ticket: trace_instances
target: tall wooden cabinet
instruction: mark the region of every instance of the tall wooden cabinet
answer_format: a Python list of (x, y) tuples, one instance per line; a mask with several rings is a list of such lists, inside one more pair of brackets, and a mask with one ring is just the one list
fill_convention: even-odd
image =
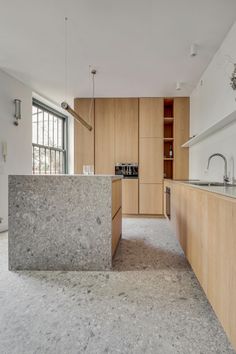
[(93, 127), (93, 131), (88, 131), (85, 127), (76, 121), (74, 121), (74, 157), (75, 155), (74, 162), (74, 170), (76, 174), (81, 174), (83, 171), (83, 165), (94, 165), (94, 103), (91, 99), (85, 98), (80, 99), (79, 97), (74, 100), (74, 108), (76, 112), (80, 115)]
[[(123, 214), (143, 214), (158, 215), (163, 214), (163, 178), (188, 179), (188, 148), (181, 148), (182, 144), (189, 139), (189, 97), (179, 97), (177, 98), (97, 98), (91, 107), (91, 99), (75, 99), (75, 110), (94, 127), (92, 133), (75, 121), (75, 173), (82, 173), (84, 164), (94, 165), (96, 174), (114, 174), (116, 163), (139, 163), (139, 179), (123, 180), (122, 184)], [(169, 155), (172, 149), (172, 156)]]
[(96, 174), (115, 174), (115, 147), (114, 143), (115, 139), (115, 99), (105, 99), (96, 99), (95, 102), (95, 170)]
[(138, 163), (138, 98), (118, 98), (114, 99), (115, 109), (115, 163)]
[(174, 99), (174, 160), (173, 179), (188, 179), (189, 175), (189, 148), (182, 148), (181, 145), (188, 141), (189, 137), (189, 97), (179, 97)]
[(139, 210), (140, 214), (162, 214), (163, 212), (162, 198), (163, 182), (163, 98), (140, 98), (139, 123)]

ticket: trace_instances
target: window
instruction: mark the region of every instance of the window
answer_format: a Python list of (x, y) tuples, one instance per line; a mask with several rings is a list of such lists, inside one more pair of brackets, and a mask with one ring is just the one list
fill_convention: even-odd
[(67, 151), (66, 147), (67, 125), (67, 117), (38, 101), (33, 98), (32, 111), (32, 170), (33, 174), (65, 174), (67, 171)]

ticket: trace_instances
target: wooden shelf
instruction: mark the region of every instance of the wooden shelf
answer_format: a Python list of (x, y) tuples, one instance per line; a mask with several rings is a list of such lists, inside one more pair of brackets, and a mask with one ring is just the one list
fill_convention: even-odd
[(174, 138), (170, 138), (166, 137), (164, 139), (165, 142), (173, 142), (174, 140)]
[(184, 147), (182, 148), (192, 146), (205, 139), (209, 136), (213, 134), (222, 129), (233, 122), (236, 121), (236, 111), (233, 112), (221, 120), (217, 122), (208, 128), (189, 140), (181, 146)]
[(174, 117), (164, 117), (164, 124), (166, 124), (173, 123), (174, 119)]
[(175, 159), (173, 158), (168, 158), (164, 157), (164, 160), (167, 161), (173, 161)]

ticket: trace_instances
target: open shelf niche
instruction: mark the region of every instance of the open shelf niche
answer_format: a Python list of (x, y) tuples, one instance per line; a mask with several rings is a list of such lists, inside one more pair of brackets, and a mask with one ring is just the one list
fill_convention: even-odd
[[(174, 99), (172, 98), (165, 98), (164, 101), (164, 110), (163, 108), (164, 114), (164, 136), (163, 141), (164, 147), (163, 151), (164, 151), (163, 161), (164, 165), (164, 178), (167, 178), (172, 179), (173, 177), (173, 172), (174, 150)], [(172, 157), (170, 153), (170, 152), (172, 149)]]

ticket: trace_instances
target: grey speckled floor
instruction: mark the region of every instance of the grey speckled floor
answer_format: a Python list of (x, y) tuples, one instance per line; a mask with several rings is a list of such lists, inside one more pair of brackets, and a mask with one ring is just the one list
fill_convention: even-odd
[(0, 354), (34, 354), (115, 353), (152, 353), (159, 354), (220, 353), (235, 353), (229, 343), (193, 273), (187, 263), (165, 220), (153, 219), (124, 219), (123, 239), (115, 259), (114, 272), (8, 272), (7, 267), (7, 235), (0, 233)]

